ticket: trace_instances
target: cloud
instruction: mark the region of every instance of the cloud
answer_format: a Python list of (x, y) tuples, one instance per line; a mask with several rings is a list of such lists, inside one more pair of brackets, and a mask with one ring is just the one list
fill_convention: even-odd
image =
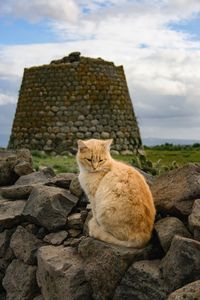
[[(114, 61), (116, 65), (124, 65), (130, 91), (136, 113), (140, 123), (143, 136), (182, 137), (200, 138), (200, 121), (199, 117), (200, 111), (200, 92), (199, 88), (200, 76), (200, 40), (194, 38), (191, 33), (178, 31), (172, 28), (174, 23), (179, 24), (189, 21), (197, 16), (200, 11), (200, 0), (160, 0), (144, 1), (113, 0), (107, 1), (100, 0), (92, 1), (84, 0), (70, 1), (76, 7), (71, 19), (64, 13), (59, 17), (58, 11), (69, 2), (60, 0), (60, 6), (54, 9), (51, 1), (42, 1), (8, 0), (8, 5), (12, 14), (25, 17), (30, 20), (34, 20), (35, 11), (39, 10), (39, 18), (48, 17), (48, 28), (60, 38), (60, 43), (25, 45), (0, 47), (0, 78), (8, 82), (19, 83), (25, 67), (47, 63), (54, 59), (62, 57), (73, 51), (81, 51), (84, 56), (101, 57), (107, 60)], [(3, 89), (0, 104), (11, 102), (8, 89)], [(13, 3), (24, 4), (25, 9), (18, 8)], [(48, 10), (42, 6), (45, 2), (49, 2)], [(17, 95), (13, 91), (12, 95)]]
[(36, 22), (46, 18), (50, 19), (59, 20), (64, 20), (70, 22), (74, 22), (77, 20), (79, 13), (79, 9), (75, 1), (73, 0), (31, 0), (33, 1), (25, 0), (8, 0), (0, 4), (1, 14), (14, 16), (16, 18), (22, 18), (28, 20), (32, 22)]

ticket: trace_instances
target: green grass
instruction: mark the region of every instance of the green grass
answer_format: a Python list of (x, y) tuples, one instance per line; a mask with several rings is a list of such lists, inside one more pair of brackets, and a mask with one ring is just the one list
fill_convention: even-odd
[[(145, 150), (148, 159), (154, 163), (160, 160), (160, 165), (170, 166), (175, 160), (179, 166), (183, 165), (190, 162), (200, 162), (200, 148), (195, 149), (167, 150), (162, 150), (151, 148)], [(78, 172), (78, 169), (75, 158), (74, 156), (48, 156), (42, 152), (36, 151), (32, 152), (33, 157), (34, 167), (37, 171), (41, 166), (49, 166), (54, 169), (56, 173), (73, 172)], [(134, 157), (133, 155), (124, 156), (120, 155), (113, 158), (130, 163)]]

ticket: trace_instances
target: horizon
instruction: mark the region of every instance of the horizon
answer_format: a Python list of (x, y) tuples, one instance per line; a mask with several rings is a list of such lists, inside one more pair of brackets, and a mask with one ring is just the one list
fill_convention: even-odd
[(60, 58), (74, 51), (80, 51), (83, 56), (100, 57), (106, 60), (113, 61), (115, 65), (123, 65), (135, 113), (138, 119), (142, 140), (152, 137), (165, 140), (172, 139), (178, 140), (181, 136), (185, 140), (200, 140), (200, 95), (199, 91), (200, 69), (200, 2), (196, 0), (185, 0), (183, 5), (177, 0), (158, 1), (154, 0), (150, 3), (145, 0), (113, 0), (107, 1), (99, 0), (95, 1), (79, 0), (39, 1), (10, 0), (0, 4), (0, 31), (1, 35), (0, 54), (0, 135), (5, 134), (9, 139), (24, 68), (48, 63), (52, 60)]

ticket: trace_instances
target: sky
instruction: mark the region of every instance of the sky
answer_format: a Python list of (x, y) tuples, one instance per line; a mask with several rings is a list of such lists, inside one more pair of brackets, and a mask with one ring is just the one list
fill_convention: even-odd
[(24, 68), (35, 65), (48, 64), (51, 60), (60, 58), (74, 51), (80, 51), (83, 56), (100, 57), (106, 60), (112, 61), (117, 65), (124, 65), (127, 81), (133, 104), (143, 138), (151, 137), (160, 138), (191, 139), (200, 140), (200, 0), (90, 0), (0, 0), (0, 134), (10, 134)]

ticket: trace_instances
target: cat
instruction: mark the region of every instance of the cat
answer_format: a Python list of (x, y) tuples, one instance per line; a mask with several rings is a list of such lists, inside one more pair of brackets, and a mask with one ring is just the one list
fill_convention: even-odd
[(110, 147), (113, 140), (103, 140), (91, 139), (86, 141), (78, 140), (78, 150), (76, 158), (80, 170), (79, 177), (79, 181), (91, 204), (92, 212), (93, 216), (88, 225), (89, 229), (89, 235), (97, 239), (113, 244), (127, 247), (142, 248), (147, 244), (151, 237), (155, 215), (155, 209), (153, 199), (149, 187), (145, 181), (144, 177), (134, 168), (124, 163), (114, 160), (110, 154)]

